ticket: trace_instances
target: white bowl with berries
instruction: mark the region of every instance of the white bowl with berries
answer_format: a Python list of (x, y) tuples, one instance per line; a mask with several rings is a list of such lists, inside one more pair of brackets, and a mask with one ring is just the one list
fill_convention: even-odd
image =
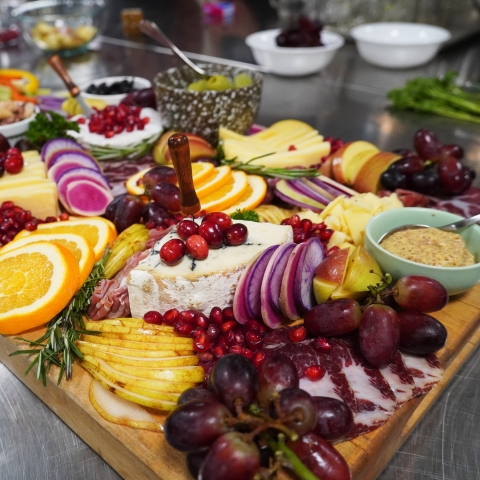
[[(16, 141), (22, 138), (27, 131), (30, 123), (34, 120), (37, 114), (41, 110), (36, 106), (31, 107), (29, 106), (33, 104), (28, 105), (28, 103), (24, 102), (4, 102), (6, 103), (21, 103), (27, 105), (33, 110), (26, 118), (22, 118), (11, 122), (6, 124), (0, 124), (0, 134), (7, 138), (9, 142), (13, 145)], [(12, 117), (16, 115), (12, 113)]]

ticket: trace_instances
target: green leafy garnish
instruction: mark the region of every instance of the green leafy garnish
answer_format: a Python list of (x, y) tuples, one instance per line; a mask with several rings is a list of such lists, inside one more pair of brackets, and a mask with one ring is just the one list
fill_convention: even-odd
[(25, 135), (35, 149), (40, 150), (43, 145), (49, 140), (57, 138), (73, 138), (66, 133), (70, 130), (79, 131), (79, 127), (76, 121), (69, 121), (59, 114), (52, 111), (41, 112), (36, 115), (35, 119), (31, 122)]
[(387, 96), (392, 101), (395, 108), (403, 110), (409, 109), (436, 114), (456, 119), (480, 123), (480, 96), (468, 92), (454, 83), (457, 73), (453, 71), (448, 71), (445, 75), (443, 79), (418, 77), (408, 81), (404, 88), (394, 89), (388, 92)]
[(52, 364), (60, 367), (57, 384), (61, 383), (64, 373), (67, 380), (72, 377), (72, 366), (75, 358), (83, 359), (83, 355), (75, 344), (81, 334), (93, 334), (97, 332), (86, 331), (83, 317), (87, 312), (93, 292), (99, 280), (104, 278), (104, 266), (108, 256), (107, 250), (101, 259), (95, 263), (89, 276), (81, 288), (72, 298), (65, 308), (48, 323), (46, 333), (40, 338), (33, 341), (23, 338), (17, 339), (28, 343), (32, 347), (41, 347), (28, 350), (17, 350), (10, 355), (32, 354), (36, 355), (25, 373), (26, 376), (32, 368), (36, 366), (36, 378), (46, 386), (46, 377)]
[(116, 160), (120, 158), (129, 159), (135, 159), (148, 153), (160, 136), (160, 134), (155, 134), (150, 137), (140, 142), (134, 144), (121, 147), (109, 146), (102, 146), (90, 144), (87, 146), (93, 156), (99, 161)]
[(319, 176), (319, 171), (315, 168), (272, 168), (257, 164), (252, 164), (253, 161), (275, 154), (273, 152), (261, 156), (250, 159), (248, 162), (242, 162), (236, 161), (236, 158), (232, 159), (221, 159), (220, 162), (222, 165), (226, 165), (235, 170), (241, 170), (248, 174), (252, 174), (271, 178), (292, 179), (304, 177)]
[(253, 210), (242, 210), (238, 209), (229, 216), (234, 220), (242, 220), (249, 221), (260, 222), (260, 218), (257, 212)]

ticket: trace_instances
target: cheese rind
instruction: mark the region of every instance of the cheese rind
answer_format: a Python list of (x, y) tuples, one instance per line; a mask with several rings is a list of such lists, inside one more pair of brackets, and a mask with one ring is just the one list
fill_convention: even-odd
[(195, 261), (187, 254), (178, 265), (172, 266), (165, 265), (158, 256), (162, 245), (172, 238), (178, 238), (177, 234), (173, 232), (165, 237), (156, 244), (148, 257), (141, 261), (139, 265), (131, 271), (127, 278), (130, 307), (132, 316), (141, 317), (151, 309), (163, 313), (172, 308), (180, 310), (192, 309), (202, 311), (208, 315), (214, 306), (222, 308), (232, 305), (233, 296), (241, 274), (251, 259), (270, 246), (292, 241), (293, 234), (290, 226), (242, 221), (248, 228), (249, 235), (246, 243), (240, 246), (217, 249), (210, 249), (206, 260)]

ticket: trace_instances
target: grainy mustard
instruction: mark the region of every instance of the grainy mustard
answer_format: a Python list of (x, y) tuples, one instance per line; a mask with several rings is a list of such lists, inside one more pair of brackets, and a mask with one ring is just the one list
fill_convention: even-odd
[(388, 251), (402, 258), (418, 263), (435, 266), (454, 267), (458, 267), (471, 265), (475, 263), (474, 257), (467, 249), (464, 241), (459, 234), (447, 232), (435, 228), (408, 229), (394, 233), (381, 242), (381, 246)]

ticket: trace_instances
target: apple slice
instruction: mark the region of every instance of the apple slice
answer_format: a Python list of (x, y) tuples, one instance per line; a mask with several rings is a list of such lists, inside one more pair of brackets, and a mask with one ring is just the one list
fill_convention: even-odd
[(347, 266), (347, 261), (350, 253), (349, 249), (345, 248), (337, 251), (328, 256), (320, 262), (315, 271), (315, 276), (313, 280), (313, 289), (316, 301), (319, 304), (328, 300), (330, 296), (337, 287), (343, 283), (345, 277)]
[(382, 173), (394, 162), (401, 158), (400, 155), (389, 152), (379, 152), (369, 159), (362, 167), (359, 171), (354, 181), (353, 187), (357, 192), (362, 193), (372, 192), (375, 193), (381, 188), (380, 178)]
[(342, 285), (343, 289), (352, 292), (368, 292), (368, 286), (379, 283), (383, 274), (376, 260), (367, 252), (363, 246), (357, 246), (349, 258), (344, 281)]
[(332, 293), (330, 298), (333, 300), (341, 299), (345, 298), (357, 300), (357, 301), (361, 300), (366, 297), (366, 292), (355, 292), (349, 291), (344, 289), (342, 285), (339, 285)]
[(333, 155), (332, 164), (333, 176), (335, 180), (343, 184), (347, 183), (347, 168), (352, 162), (355, 163), (357, 155), (366, 151), (378, 151), (377, 147), (369, 142), (363, 141), (355, 141), (344, 145)]
[(347, 184), (352, 185), (357, 177), (358, 173), (366, 162), (376, 154), (379, 153), (380, 150), (372, 144), (372, 149), (362, 151), (358, 153), (344, 166), (345, 175)]
[(306, 243), (300, 243), (294, 248), (290, 254), (282, 281), (279, 302), (281, 313), (290, 320), (295, 320), (301, 317), (300, 316), (295, 302), (294, 293), (294, 289), (296, 278), (296, 272), (299, 262), (301, 254), (306, 247)]

